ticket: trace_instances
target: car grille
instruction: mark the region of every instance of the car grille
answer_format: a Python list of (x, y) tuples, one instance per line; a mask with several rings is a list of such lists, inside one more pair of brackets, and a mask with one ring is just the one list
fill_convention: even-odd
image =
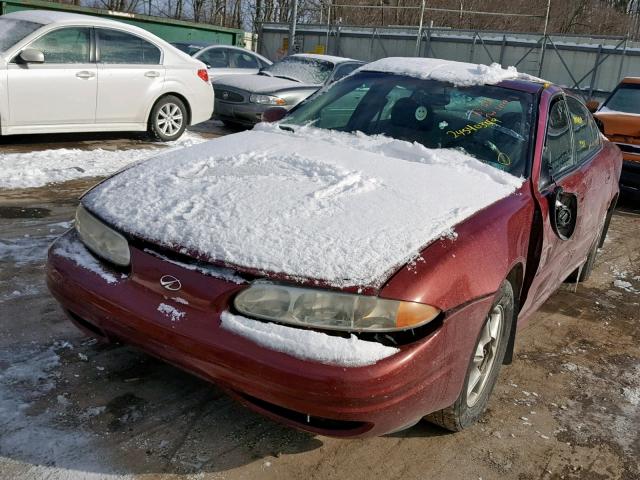
[(240, 94), (236, 92), (228, 90), (222, 89), (215, 89), (215, 98), (227, 102), (236, 103), (240, 103), (244, 102), (244, 97)]

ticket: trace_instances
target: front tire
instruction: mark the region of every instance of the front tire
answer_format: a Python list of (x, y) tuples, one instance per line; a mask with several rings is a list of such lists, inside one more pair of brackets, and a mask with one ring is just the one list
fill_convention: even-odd
[(490, 396), (497, 381), (498, 376), (506, 351), (515, 314), (513, 289), (509, 281), (504, 281), (501, 286), (494, 302), (484, 322), (479, 336), (474, 347), (461, 392), (454, 404), (442, 410), (433, 413), (427, 416), (426, 420), (454, 432), (462, 430), (470, 426), (478, 420), (486, 410)]
[(149, 133), (154, 139), (166, 142), (177, 140), (183, 133), (187, 125), (188, 119), (188, 113), (184, 102), (175, 96), (168, 95), (156, 102), (151, 112), (149, 122)]

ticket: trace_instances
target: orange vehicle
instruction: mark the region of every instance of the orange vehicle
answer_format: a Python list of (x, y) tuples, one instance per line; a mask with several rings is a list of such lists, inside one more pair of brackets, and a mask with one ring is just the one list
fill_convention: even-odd
[(591, 101), (587, 105), (594, 114), (598, 126), (608, 139), (616, 144), (622, 151), (624, 160), (620, 183), (621, 190), (640, 200), (640, 77), (625, 77), (601, 106), (595, 101)]

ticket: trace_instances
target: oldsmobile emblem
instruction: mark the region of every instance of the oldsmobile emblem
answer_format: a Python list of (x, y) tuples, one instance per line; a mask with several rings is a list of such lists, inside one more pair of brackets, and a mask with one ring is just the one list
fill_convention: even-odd
[(165, 275), (160, 278), (160, 282), (161, 286), (168, 290), (173, 291), (180, 290), (182, 286), (180, 280), (173, 276), (169, 275)]

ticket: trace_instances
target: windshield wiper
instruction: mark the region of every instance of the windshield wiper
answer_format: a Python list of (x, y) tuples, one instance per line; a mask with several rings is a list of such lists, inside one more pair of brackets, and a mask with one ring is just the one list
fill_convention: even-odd
[(295, 132), (295, 131), (291, 126), (285, 125), (278, 125), (278, 127), (282, 130), (292, 132), (296, 133)]
[(283, 75), (274, 75), (274, 77), (285, 79), (293, 81), (300, 83), (301, 83), (301, 80), (291, 77)]
[(271, 77), (273, 77), (274, 76), (270, 73), (266, 71), (262, 70), (261, 69), (258, 73), (258, 75), (263, 75)]

